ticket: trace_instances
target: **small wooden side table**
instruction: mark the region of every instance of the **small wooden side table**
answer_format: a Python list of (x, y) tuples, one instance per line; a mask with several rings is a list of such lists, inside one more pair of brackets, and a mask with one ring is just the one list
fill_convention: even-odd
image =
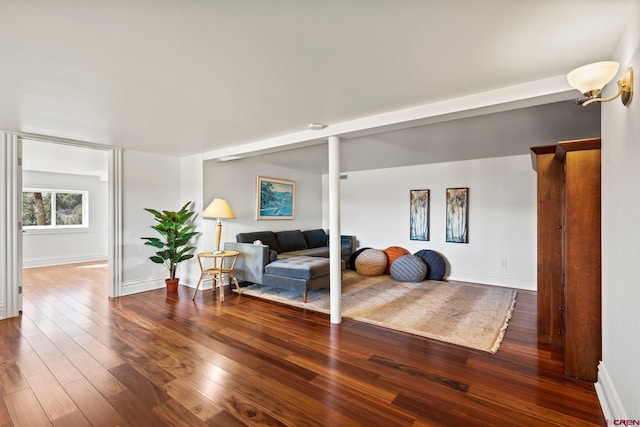
[[(218, 252), (201, 252), (197, 254), (198, 262), (200, 267), (201, 273), (198, 283), (191, 299), (194, 300), (201, 282), (205, 275), (209, 275), (212, 276), (214, 281), (213, 285), (214, 295), (216, 286), (219, 284), (220, 296), (220, 301), (224, 301), (224, 275), (229, 275), (233, 280), (238, 291), (241, 292), (234, 270), (237, 259), (240, 253), (237, 251), (222, 251)], [(213, 266), (206, 268), (204, 262), (208, 259), (212, 259)]]

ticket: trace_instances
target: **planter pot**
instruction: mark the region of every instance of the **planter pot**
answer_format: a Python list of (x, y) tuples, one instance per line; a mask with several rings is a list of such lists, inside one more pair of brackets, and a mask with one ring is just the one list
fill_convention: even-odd
[(177, 279), (165, 279), (166, 287), (168, 293), (177, 293), (179, 278), (175, 278)]

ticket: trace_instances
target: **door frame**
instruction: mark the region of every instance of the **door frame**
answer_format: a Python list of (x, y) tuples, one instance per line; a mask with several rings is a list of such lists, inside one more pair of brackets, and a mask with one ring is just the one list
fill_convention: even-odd
[(22, 309), (22, 223), (21, 209), (22, 181), (22, 155), (21, 144), (23, 139), (108, 151), (108, 266), (109, 276), (108, 291), (109, 297), (116, 297), (122, 295), (122, 149), (112, 146), (97, 144), (74, 140), (27, 133), (11, 132), (1, 132), (2, 136), (2, 142), (12, 140), (5, 146), (1, 147), (4, 154), (2, 160), (8, 171), (5, 175), (3, 181), (3, 187), (0, 191), (4, 196), (5, 204), (4, 208), (5, 230), (7, 243), (5, 253), (0, 263), (6, 263), (9, 274), (3, 282), (3, 292), (6, 297), (5, 306), (0, 314), (0, 318), (17, 317)]

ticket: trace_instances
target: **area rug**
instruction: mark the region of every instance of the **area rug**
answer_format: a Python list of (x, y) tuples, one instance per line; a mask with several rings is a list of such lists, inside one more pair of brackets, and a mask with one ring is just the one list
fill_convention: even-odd
[[(425, 281), (417, 283), (397, 282), (387, 275), (379, 276), (362, 276), (353, 271), (345, 270), (342, 283), (342, 315), (347, 318), (492, 353), (497, 353), (515, 306), (517, 292), (513, 289), (456, 282)], [(308, 292), (307, 303), (303, 303), (301, 293), (274, 288), (262, 285), (252, 285), (241, 290), (243, 294), (329, 314), (330, 301), (328, 288)]]

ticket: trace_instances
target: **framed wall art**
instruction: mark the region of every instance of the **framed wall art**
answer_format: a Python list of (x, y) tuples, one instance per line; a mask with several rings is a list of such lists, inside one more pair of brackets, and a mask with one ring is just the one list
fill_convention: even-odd
[(429, 223), (430, 195), (430, 190), (426, 189), (427, 190), (410, 190), (410, 239), (413, 240), (428, 241), (430, 228)]
[(295, 205), (295, 181), (292, 181), (258, 176), (256, 187), (256, 219), (294, 219)]
[(468, 222), (469, 200), (469, 188), (446, 188), (446, 242), (461, 243), (468, 243)]

